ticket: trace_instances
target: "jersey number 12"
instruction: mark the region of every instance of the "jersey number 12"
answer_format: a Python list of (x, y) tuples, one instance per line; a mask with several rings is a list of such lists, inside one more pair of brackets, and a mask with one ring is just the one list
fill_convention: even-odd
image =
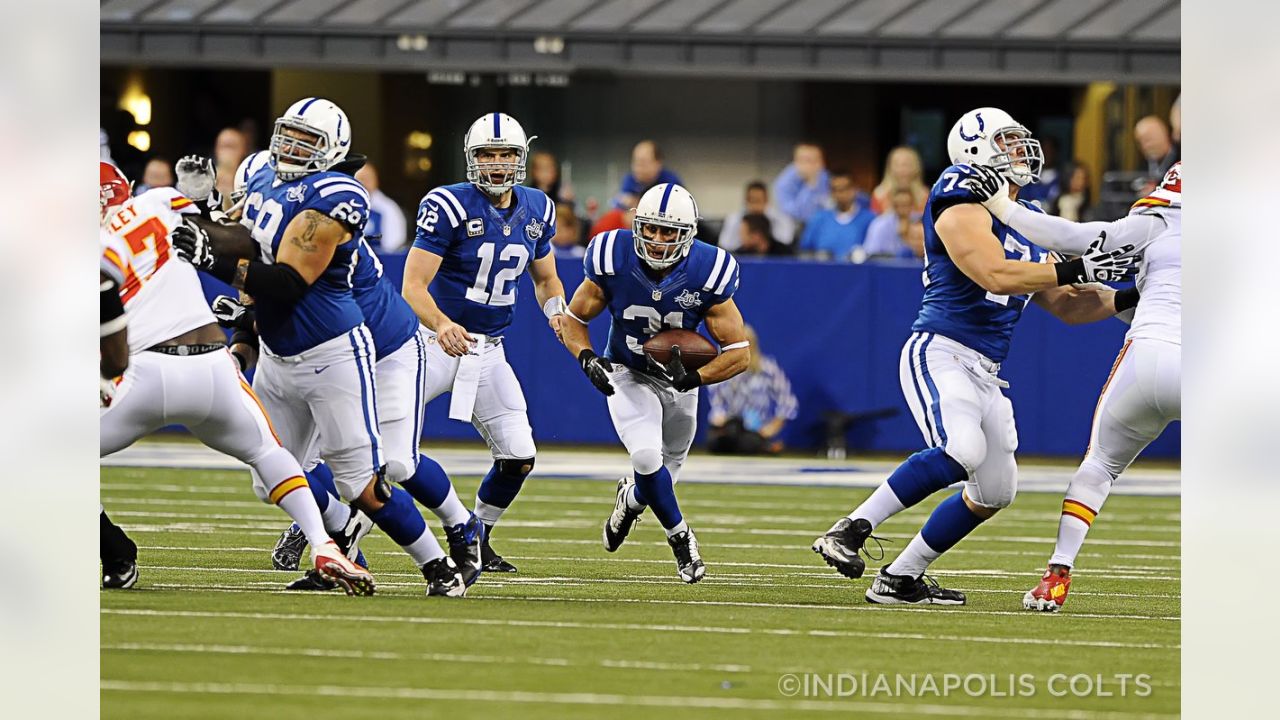
[(529, 257), (527, 248), (521, 244), (506, 244), (498, 255), (498, 261), (504, 263), (514, 259), (516, 265), (500, 269), (490, 281), (490, 275), (494, 262), (496, 243), (489, 242), (481, 245), (478, 249), (477, 254), (480, 260), (480, 266), (473, 286), (467, 289), (466, 298), (473, 302), (495, 306), (511, 306), (515, 301), (515, 282), (525, 270)]

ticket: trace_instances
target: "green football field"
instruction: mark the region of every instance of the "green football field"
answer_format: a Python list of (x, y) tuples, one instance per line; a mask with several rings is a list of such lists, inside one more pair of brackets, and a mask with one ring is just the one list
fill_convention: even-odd
[[(677, 712), (679, 717), (826, 717), (836, 713), (933, 717), (1075, 718), (1177, 716), (1180, 694), (1179, 498), (1119, 496), (1110, 499), (1084, 549), (1066, 610), (1056, 616), (1023, 612), (1020, 597), (1035, 582), (1052, 547), (1061, 496), (1027, 493), (938, 562), (932, 571), (943, 584), (969, 593), (963, 608), (883, 608), (863, 602), (868, 579), (846, 580), (824, 565), (808, 545), (870, 491), (814, 487), (681, 484), (677, 491), (708, 566), (706, 579), (691, 587), (680, 582), (659, 525), (648, 515), (617, 554), (600, 547), (600, 525), (613, 506), (613, 482), (532, 477), (494, 535), (494, 546), (520, 568), (518, 575), (484, 575), (464, 599), (426, 598), (424, 581), (407, 557), (376, 531), (362, 545), (379, 584), (375, 598), (280, 591), (296, 574), (270, 570), (269, 550), (288, 519), (252, 496), (247, 472), (103, 468), (102, 498), (108, 512), (140, 545), (141, 578), (134, 590), (101, 593), (102, 717), (117, 718), (510, 718), (637, 718)], [(890, 558), (902, 548), (943, 494), (881, 526)], [(456, 480), (461, 497), (473, 497), (478, 478)]]

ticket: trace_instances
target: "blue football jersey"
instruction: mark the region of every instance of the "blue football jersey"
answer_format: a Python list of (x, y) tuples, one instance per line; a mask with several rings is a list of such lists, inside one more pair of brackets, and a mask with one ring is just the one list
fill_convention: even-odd
[(605, 358), (642, 371), (648, 367), (641, 346), (646, 340), (664, 329), (677, 328), (696, 330), (712, 307), (731, 298), (739, 286), (739, 267), (735, 258), (726, 250), (695, 240), (687, 257), (672, 267), (666, 276), (656, 281), (646, 270), (646, 266), (635, 251), (632, 231), (623, 229), (600, 233), (591, 240), (584, 257), (585, 276), (603, 289), (611, 319), (609, 338)]
[(484, 193), (467, 182), (435, 188), (425, 196), (419, 206), (414, 247), (442, 256), (442, 262), (430, 289), (433, 299), (448, 317), (471, 332), (492, 336), (501, 335), (512, 321), (519, 279), (531, 260), (542, 258), (551, 252), (551, 241), (556, 229), (555, 205), (541, 190), (515, 185), (512, 208), (496, 209)]
[(274, 263), (286, 228), (297, 215), (306, 210), (313, 210), (341, 221), (352, 233), (352, 238), (337, 247), (329, 265), (296, 305), (278, 305), (265, 297), (256, 304), (258, 331), (271, 351), (283, 356), (296, 355), (353, 329), (363, 321), (363, 314), (353, 295), (351, 280), (369, 206), (369, 198), (364, 188), (350, 176), (329, 171), (315, 173), (290, 182), (278, 180), (270, 166), (261, 169), (248, 181), (242, 223), (249, 227), (265, 261)]
[[(930, 191), (923, 218), (926, 267), (924, 274), (925, 291), (920, 312), (912, 327), (914, 331), (935, 333), (959, 342), (999, 363), (1007, 357), (1014, 326), (1021, 315), (1031, 295), (1004, 296), (990, 293), (966, 276), (952, 261), (934, 226), (936, 218), (947, 208), (955, 204), (981, 202), (959, 183), (973, 171), (966, 165), (952, 165), (945, 170)], [(1047, 262), (1048, 253), (1005, 224), (992, 217), (992, 233), (1000, 240), (1009, 259), (1034, 262)], [(1038, 212), (1038, 208), (1027, 202), (1021, 204)]]
[(384, 276), (382, 263), (366, 239), (361, 237), (351, 278), (355, 298), (362, 311), (365, 323), (373, 337), (377, 359), (382, 359), (395, 351), (416, 334), (419, 323), (418, 318), (396, 287)]

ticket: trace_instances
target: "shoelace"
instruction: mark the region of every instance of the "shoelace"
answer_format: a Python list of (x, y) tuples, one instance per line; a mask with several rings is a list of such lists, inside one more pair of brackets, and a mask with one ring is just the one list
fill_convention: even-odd
[(863, 555), (874, 562), (879, 562), (883, 560), (885, 556), (885, 552), (883, 547), (883, 543), (892, 543), (892, 539), (884, 538), (869, 534), (867, 539), (876, 541), (878, 548), (879, 556), (873, 556), (867, 548), (865, 542), (859, 551)]

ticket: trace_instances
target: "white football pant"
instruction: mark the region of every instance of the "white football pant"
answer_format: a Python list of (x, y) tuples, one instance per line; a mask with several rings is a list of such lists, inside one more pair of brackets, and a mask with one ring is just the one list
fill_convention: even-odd
[[(471, 422), (487, 443), (494, 459), (528, 459), (535, 457), (536, 449), (527, 415), (527, 405), (519, 382), (505, 358), (505, 351), (500, 338), (487, 338), (474, 334), (487, 344), (481, 358)], [(427, 370), (424, 404), (453, 389), (461, 359), (447, 354), (437, 342), (435, 333), (424, 328)]]
[(1018, 442), (1011, 401), (1000, 391), (1008, 384), (998, 378), (999, 365), (977, 352), (951, 339), (932, 333), (912, 333), (903, 349), (900, 362), (900, 382), (909, 407), (928, 445), (941, 448), (968, 471), (965, 491), (968, 498), (980, 506), (996, 509), (1012, 504), (1017, 488), (1017, 469), (1014, 455)]
[(680, 392), (643, 373), (621, 365), (616, 365), (609, 378), (616, 392), (606, 398), (608, 409), (618, 436), (631, 457), (635, 472), (648, 475), (665, 465), (675, 483), (689, 451), (697, 425), (698, 389)]

